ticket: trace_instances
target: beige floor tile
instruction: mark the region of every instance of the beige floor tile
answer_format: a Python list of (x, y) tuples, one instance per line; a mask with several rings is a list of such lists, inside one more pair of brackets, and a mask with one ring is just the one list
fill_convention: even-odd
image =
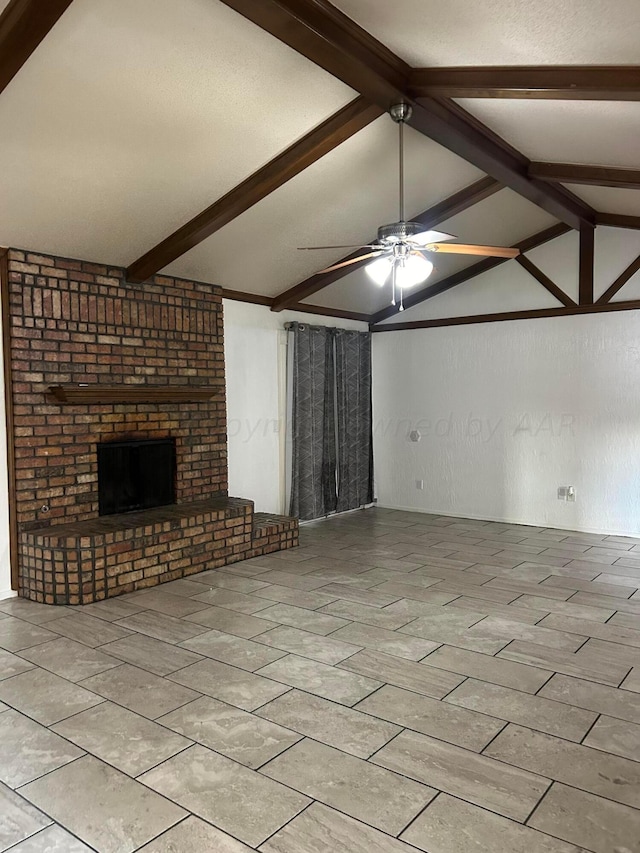
[(197, 698), (199, 694), (194, 691), (171, 682), (139, 668), (125, 663), (116, 668), (84, 680), (81, 685), (95, 693), (145, 717), (153, 719)]
[(442, 646), (423, 660), (421, 665), (443, 669), (449, 672), (471, 677), (534, 694), (549, 678), (549, 672), (531, 665), (526, 665), (487, 655), (448, 646)]
[(374, 589), (360, 589), (344, 584), (332, 583), (322, 587), (323, 594), (335, 595), (337, 599), (356, 601), (354, 602), (376, 607), (383, 607), (397, 601), (401, 596), (394, 594), (385, 593), (378, 588)]
[(0, 648), (13, 652), (19, 651), (59, 637), (59, 633), (40, 626), (29, 623), (14, 617), (8, 616), (0, 621)]
[(421, 734), (405, 731), (380, 750), (371, 760), (375, 763), (419, 781), (427, 783), (440, 790), (469, 801), (516, 820), (524, 821), (550, 785), (548, 780), (534, 774)]
[(49, 621), (55, 620), (69, 611), (65, 607), (42, 604), (21, 598), (10, 598), (12, 599), (0, 600), (0, 615), (3, 614), (13, 616), (34, 624), (45, 624)]
[(340, 668), (401, 687), (414, 692), (440, 699), (461, 683), (464, 679), (450, 672), (443, 671), (417, 663), (379, 652), (365, 650), (338, 664)]
[(106, 600), (77, 607), (74, 612), (85, 614), (108, 621), (115, 621), (140, 612), (144, 609), (136, 605), (134, 600), (124, 601), (119, 598), (113, 598)]
[(551, 789), (529, 821), (530, 826), (596, 853), (640, 853), (640, 814), (637, 810), (555, 782)]
[(184, 817), (185, 813), (182, 809), (120, 772), (91, 756), (85, 756), (21, 788), (20, 793), (89, 845), (105, 853), (130, 853)]
[(0, 850), (5, 850), (49, 825), (52, 821), (48, 816), (42, 813), (22, 797), (4, 785), (0, 784), (0, 838)]
[(218, 606), (249, 615), (261, 611), (268, 605), (265, 600), (254, 596), (219, 588), (214, 588), (201, 594), (194, 596), (192, 600), (210, 605)]
[(244, 671), (212, 659), (205, 659), (166, 677), (171, 680), (223, 701), (247, 711), (251, 711), (270, 701), (288, 690), (287, 686), (259, 675)]
[(211, 630), (181, 644), (181, 646), (204, 656), (212, 658), (248, 671), (254, 671), (284, 656), (286, 652), (279, 650), (272, 649), (264, 645), (215, 630)]
[(444, 613), (420, 617), (402, 628), (400, 632), (432, 640), (435, 645), (447, 644), (453, 646), (492, 655), (504, 648), (511, 641), (502, 637), (491, 636), (489, 631), (474, 634), (468, 630), (468, 626), (463, 623), (474, 625), (478, 619), (478, 614), (461, 609), (441, 608)]
[(143, 611), (137, 614), (119, 620), (116, 624), (134, 631), (168, 643), (176, 644), (205, 632), (207, 628), (190, 620), (182, 619), (155, 612)]
[(324, 580), (312, 577), (306, 574), (306, 566), (301, 566), (301, 571), (296, 569), (295, 565), (288, 566), (281, 564), (280, 568), (265, 573), (259, 576), (259, 581), (264, 583), (285, 586), (303, 591), (312, 591), (322, 586), (326, 583)]
[[(348, 601), (336, 601), (321, 608), (320, 612), (327, 613), (341, 618), (392, 630), (396, 629), (406, 624), (414, 618), (414, 614), (392, 610), (399, 602), (386, 608), (379, 608)], [(420, 601), (414, 603), (420, 606)]]
[(610, 664), (628, 669), (635, 666), (640, 666), (640, 649), (627, 645), (593, 638), (589, 638), (575, 654), (583, 662), (606, 666)]
[(510, 723), (487, 748), (483, 754), (546, 777), (634, 807), (640, 807), (640, 763), (613, 755), (605, 755), (600, 751)]
[[(135, 604), (145, 609), (180, 618), (193, 613), (204, 609), (208, 606), (203, 602), (180, 596), (166, 593), (159, 590), (152, 590), (150, 591), (145, 591), (135, 598)], [(201, 585), (200, 593), (207, 589)], [(198, 593), (197, 589), (194, 594)]]
[(429, 853), (582, 853), (576, 847), (491, 812), (445, 794), (440, 794), (402, 835), (402, 839)]
[(471, 610), (485, 616), (495, 615), (504, 617), (510, 620), (519, 621), (528, 624), (535, 624), (548, 614), (549, 610), (542, 610), (532, 609), (516, 606), (516, 604), (508, 605), (462, 596), (451, 602), (450, 607)]
[[(400, 617), (405, 617), (404, 625), (410, 620), (424, 616), (430, 616), (443, 610), (452, 610), (452, 608), (444, 608), (452, 600), (452, 596), (442, 593), (440, 593), (440, 600), (424, 601), (419, 601), (403, 598), (384, 608), (382, 613), (389, 614), (396, 614)], [(484, 614), (479, 611), (476, 615), (476, 620), (484, 619)], [(453, 610), (454, 614), (459, 611)]]
[(102, 702), (102, 697), (47, 671), (40, 669), (33, 669), (0, 682), (0, 699), (10, 706), (20, 711), (43, 725), (47, 726)]
[(603, 607), (576, 603), (575, 597), (566, 602), (559, 601), (555, 601), (537, 596), (529, 595), (522, 595), (517, 602), (518, 606), (527, 607), (531, 607), (538, 610), (545, 610), (550, 613), (556, 613), (570, 617), (588, 619), (594, 621), (605, 622), (615, 613), (615, 608), (607, 609)]
[(82, 751), (41, 725), (12, 709), (0, 715), (0, 780), (12, 788), (16, 788), (41, 776), (83, 755)]
[(435, 795), (435, 791), (431, 788), (417, 783), (326, 745), (305, 739), (263, 767), (261, 773), (304, 793), (308, 796), (392, 835), (398, 835)]
[(542, 688), (539, 695), (545, 697), (616, 718), (640, 724), (640, 697), (634, 693), (579, 679), (557, 674)]
[(349, 657), (361, 649), (363, 645), (357, 645), (337, 639), (333, 636), (322, 636), (287, 626), (280, 626), (260, 634), (255, 641), (272, 647), (328, 664), (333, 665)]
[(209, 697), (202, 697), (160, 718), (158, 722), (167, 727), (248, 767), (257, 768), (299, 740), (301, 735), (276, 724)]
[(314, 803), (280, 830), (259, 848), (262, 853), (335, 853), (399, 853), (412, 853), (413, 848), (373, 828), (319, 803)]
[(597, 714), (593, 712), (505, 687), (469, 678), (445, 698), (445, 702), (487, 714), (500, 719), (528, 726), (533, 729), (562, 737), (579, 743), (597, 718)]
[(252, 849), (213, 826), (192, 815), (140, 849), (137, 853), (251, 853)]
[(207, 628), (222, 631), (229, 634), (249, 639), (273, 627), (273, 622), (219, 607), (209, 606), (207, 609), (184, 618), (188, 621), (203, 626), (203, 630)]
[(69, 718), (53, 727), (54, 731), (93, 755), (131, 776), (136, 776), (177, 753), (189, 746), (191, 742), (144, 717), (110, 702), (105, 702), (100, 705)]
[(503, 617), (490, 616), (471, 627), (467, 634), (471, 637), (483, 637), (501, 639), (508, 641), (516, 639), (526, 641), (569, 652), (575, 652), (586, 639), (573, 634), (536, 625), (530, 625)]
[(424, 588), (406, 583), (400, 579), (397, 581), (388, 581), (376, 587), (377, 591), (389, 594), (394, 596), (398, 599), (406, 599), (416, 601), (420, 601), (435, 605), (444, 605), (458, 597), (459, 592), (452, 592), (441, 589), (439, 584), (434, 587)]
[(58, 826), (50, 826), (23, 841), (16, 846), (11, 848), (11, 853), (93, 853), (94, 850)]
[(455, 708), (438, 700), (388, 685), (387, 684), (357, 705), (357, 709), (409, 729), (479, 752), (492, 740), (505, 725), (504, 721), (464, 708)]
[(255, 592), (255, 596), (275, 602), (288, 604), (310, 610), (316, 610), (336, 600), (336, 596), (324, 594), (324, 591), (304, 591), (276, 584), (272, 584), (260, 589)]
[[(607, 624), (625, 627), (634, 630), (640, 630), (640, 617), (629, 614), (620, 613), (616, 613)], [(0, 628), (2, 627), (0, 623)]]
[(640, 601), (635, 600), (624, 600), (608, 595), (582, 592), (578, 592), (571, 598), (571, 603), (600, 607), (610, 611), (615, 611), (640, 617)]
[(622, 683), (621, 687), (627, 690), (637, 692), (635, 693), (640, 693), (640, 666), (635, 666)]
[(24, 656), (19, 656), (7, 651), (0, 649), (0, 680), (25, 672), (34, 668), (33, 664), (26, 660)]
[(120, 660), (158, 675), (163, 676), (197, 662), (202, 659), (202, 656), (168, 643), (163, 642), (143, 634), (134, 634), (106, 645), (99, 649)]
[(379, 749), (400, 731), (400, 727), (320, 697), (308, 694), (294, 689), (264, 706), (256, 712), (259, 716), (350, 754), (366, 759)]
[(602, 661), (582, 658), (574, 654), (523, 641), (515, 641), (498, 654), (498, 658), (511, 660), (523, 664), (594, 681), (612, 686), (618, 686), (627, 674), (629, 667), (624, 665), (606, 664)]
[(353, 623), (333, 633), (332, 637), (364, 647), (411, 660), (417, 661), (438, 647), (439, 643), (423, 639), (419, 636), (389, 630), (360, 623)]
[(96, 647), (116, 640), (128, 635), (130, 631), (123, 627), (89, 615), (78, 612), (74, 612), (61, 618), (47, 623), (49, 630), (53, 631), (70, 639), (91, 647)]
[(621, 585), (601, 581), (580, 579), (569, 576), (551, 576), (542, 582), (541, 587), (555, 587), (567, 590), (601, 594), (615, 597), (625, 599), (629, 598), (637, 588), (629, 580), (629, 585)]
[(249, 845), (257, 846), (309, 804), (308, 798), (268, 778), (202, 746), (196, 745), (140, 777), (144, 784)]
[[(244, 578), (225, 571), (220, 569), (215, 569), (195, 577), (200, 579), (201, 585), (207, 584), (211, 588), (223, 588), (242, 593), (249, 594), (268, 586), (270, 583), (254, 578)], [(205, 590), (194, 588), (198, 585), (190, 581), (175, 581), (174, 584), (189, 584), (189, 587), (175, 587), (179, 590), (182, 589), (184, 595), (193, 596), (201, 593)]]
[(260, 669), (259, 674), (291, 686), (345, 705), (353, 705), (381, 685), (380, 681), (291, 654)]
[(120, 661), (99, 650), (63, 637), (21, 651), (21, 656), (33, 663), (71, 681), (76, 682), (95, 674), (105, 671), (119, 665)]
[(640, 762), (640, 725), (601, 715), (583, 742), (585, 746), (590, 746), (604, 751)]
[(550, 614), (539, 623), (539, 627), (545, 627), (576, 634), (583, 638), (589, 637), (630, 646), (640, 648), (640, 630), (636, 631), (609, 622), (605, 624), (588, 620)]
[(299, 628), (321, 635), (326, 635), (347, 624), (347, 620), (343, 619), (318, 611), (312, 611), (286, 604), (278, 604), (271, 605), (261, 612), (260, 617), (273, 622)]

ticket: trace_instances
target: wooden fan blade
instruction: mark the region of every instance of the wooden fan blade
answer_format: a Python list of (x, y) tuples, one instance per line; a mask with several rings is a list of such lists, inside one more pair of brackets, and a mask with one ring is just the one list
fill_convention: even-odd
[(519, 248), (489, 246), (483, 245), (465, 244), (433, 243), (422, 248), (422, 251), (459, 254), (475, 255), (508, 258), (516, 258), (520, 253)]
[(326, 273), (339, 269), (352, 264), (360, 262), (369, 258), (376, 257), (386, 253), (381, 250), (365, 254), (353, 259), (347, 260), (329, 267), (318, 272), (316, 275), (320, 275)]

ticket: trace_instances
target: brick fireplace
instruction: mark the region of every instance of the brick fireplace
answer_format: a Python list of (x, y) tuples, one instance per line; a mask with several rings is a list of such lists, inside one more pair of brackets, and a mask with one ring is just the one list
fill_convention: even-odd
[[(252, 501), (228, 497), (223, 321), (221, 288), (159, 275), (142, 285), (125, 282), (124, 269), (9, 249), (3, 286), (8, 290), (8, 339), (5, 352), (10, 365), (12, 416), (8, 425), (14, 460), (13, 518), (17, 541), (19, 595), (38, 601), (63, 604), (86, 603), (297, 544), (297, 521), (254, 512)], [(98, 515), (97, 445), (107, 441), (174, 439), (176, 466), (174, 505), (116, 515)]]

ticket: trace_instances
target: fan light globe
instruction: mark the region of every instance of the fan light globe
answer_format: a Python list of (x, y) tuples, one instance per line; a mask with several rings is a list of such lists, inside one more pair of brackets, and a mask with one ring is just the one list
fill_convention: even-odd
[(413, 287), (425, 280), (431, 273), (434, 265), (426, 259), (417, 255), (411, 255), (402, 259), (389, 257), (380, 257), (365, 267), (368, 276), (379, 286), (383, 286), (389, 278), (393, 265), (396, 264), (396, 285), (403, 289)]
[(425, 280), (431, 273), (433, 269), (433, 264), (425, 258), (416, 255), (412, 255), (404, 259), (404, 263), (398, 263), (396, 274), (396, 283), (400, 288), (405, 289), (415, 286)]
[(392, 259), (388, 257), (381, 257), (368, 264), (365, 268), (367, 274), (374, 282), (380, 286), (383, 286), (386, 282), (392, 269)]

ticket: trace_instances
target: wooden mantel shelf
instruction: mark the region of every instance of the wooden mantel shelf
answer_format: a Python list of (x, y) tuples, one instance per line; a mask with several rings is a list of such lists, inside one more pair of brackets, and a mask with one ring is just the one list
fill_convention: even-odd
[(53, 401), (63, 404), (82, 404), (147, 403), (204, 402), (220, 394), (220, 386), (121, 384), (117, 385), (97, 384), (67, 384), (48, 387), (48, 394)]

